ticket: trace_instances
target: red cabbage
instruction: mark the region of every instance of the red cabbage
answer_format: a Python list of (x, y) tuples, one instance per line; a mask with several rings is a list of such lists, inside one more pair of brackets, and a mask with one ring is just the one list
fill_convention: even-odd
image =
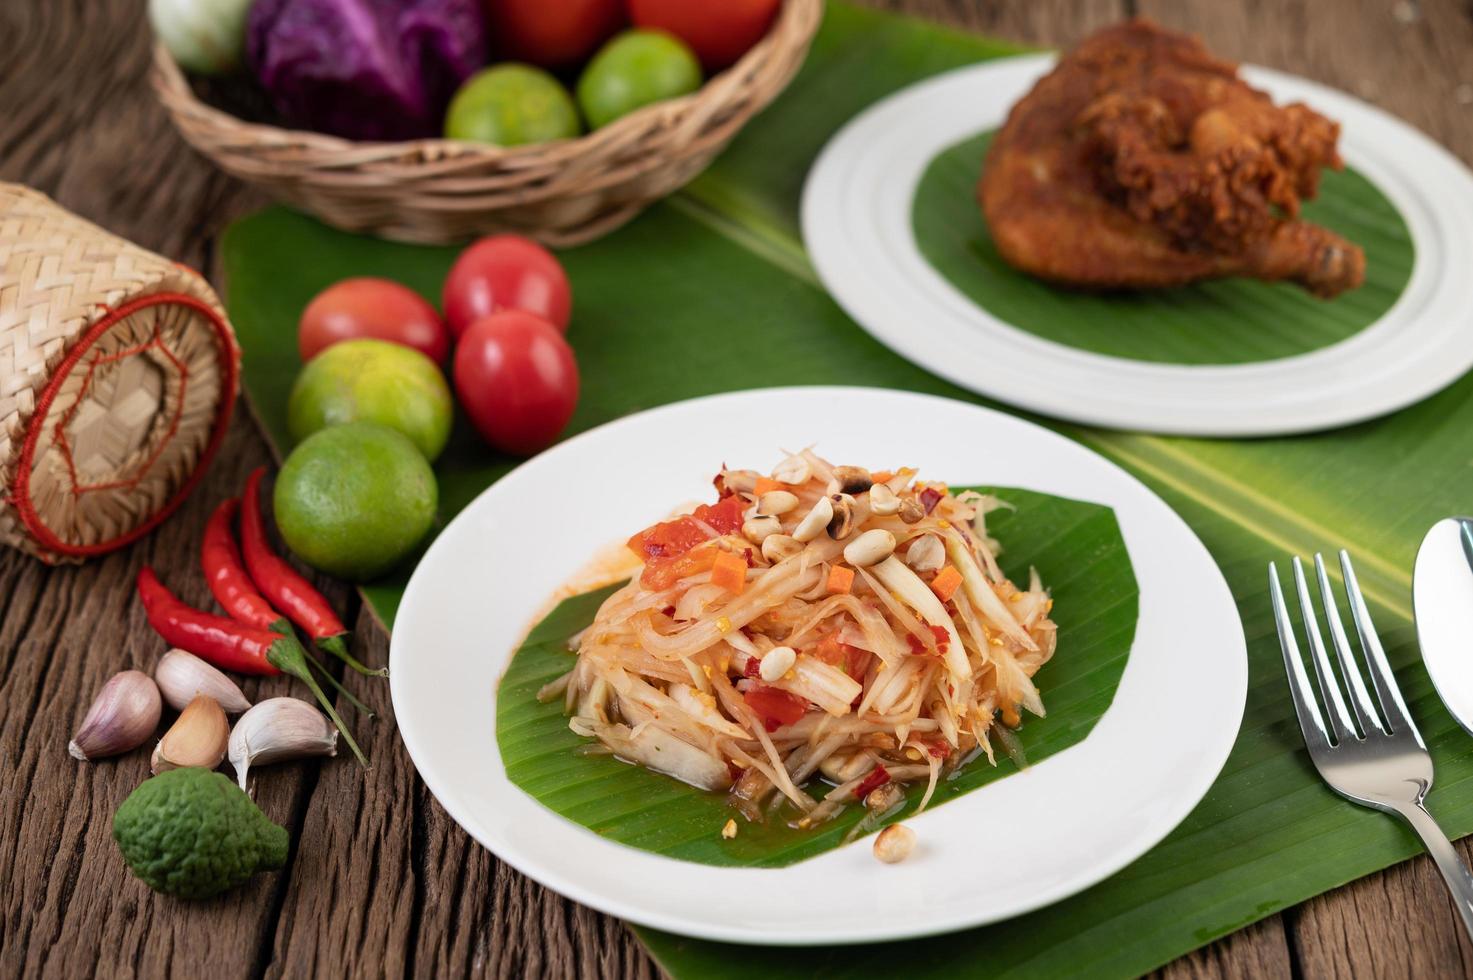
[(440, 135), (447, 103), (463, 80), (486, 63), (486, 32), (479, 0), (256, 0), (250, 12), (247, 34), (247, 61), (279, 113), (292, 125), (361, 140), (391, 140)]

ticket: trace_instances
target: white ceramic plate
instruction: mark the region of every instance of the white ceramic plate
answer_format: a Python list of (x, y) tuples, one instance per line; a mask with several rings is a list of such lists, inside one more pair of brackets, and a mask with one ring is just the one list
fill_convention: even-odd
[(1342, 124), (1341, 154), (1393, 202), (1411, 230), (1417, 254), (1404, 294), (1376, 323), (1336, 345), (1278, 360), (1240, 365), (1190, 366), (1133, 361), (1064, 346), (1015, 328), (974, 303), (928, 264), (918, 248), (912, 226), (912, 202), (926, 166), (944, 149), (1002, 123), (1008, 110), (1054, 62), (1054, 55), (1032, 55), (982, 63), (918, 83), (876, 104), (852, 120), (826, 147), (807, 178), (802, 214), (805, 245), (824, 284), (850, 315), (875, 337), (905, 357), (966, 388), (1041, 413), (1088, 424), (1154, 432), (1220, 436), (1280, 434), (1328, 428), (1371, 418), (1421, 400), (1460, 377), (1473, 363), (1473, 174), (1442, 147), (1405, 123), (1344, 93), (1279, 72), (1247, 67), (1242, 76), (1280, 102), (1303, 101)]
[[(767, 944), (841, 943), (895, 939), (962, 928), (1018, 914), (1065, 897), (1101, 880), (1150, 848), (1183, 819), (1211, 785), (1236, 738), (1246, 695), (1246, 648), (1234, 602), (1211, 557), (1186, 525), (1160, 499), (1114, 464), (1041, 427), (977, 406), (910, 393), (858, 388), (788, 388), (714, 396), (640, 413), (578, 436), (526, 463), (481, 494), (440, 535), (415, 571), (398, 612), (390, 653), (393, 704), (402, 738), (428, 787), (456, 821), (507, 863), (574, 900), (637, 923), (710, 939)], [(777, 448), (811, 445), (832, 459), (917, 465), (925, 475), (955, 483), (1018, 486), (1109, 505), (1117, 514), (1141, 589), (1136, 639), (1114, 702), (1086, 740), (1019, 774), (995, 782), (908, 821), (921, 842), (910, 860), (891, 867), (877, 863), (866, 840), (782, 869), (731, 869), (678, 861), (616, 844), (544, 808), (507, 780), (494, 735), (496, 684), (536, 610), (595, 550), (661, 518), (681, 502), (709, 498), (711, 473), (724, 461), (766, 469), (782, 458)]]

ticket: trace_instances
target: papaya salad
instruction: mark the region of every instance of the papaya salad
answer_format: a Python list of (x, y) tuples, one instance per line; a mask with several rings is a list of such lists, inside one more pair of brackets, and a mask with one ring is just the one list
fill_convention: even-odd
[(724, 791), (738, 812), (754, 822), (780, 812), (796, 828), (816, 827), (857, 802), (869, 810), (850, 835), (869, 830), (903, 807), (908, 784), (926, 784), (916, 812), (925, 809), (942, 777), (980, 755), (996, 765), (995, 744), (1017, 759), (1015, 729), (1024, 709), (1041, 717), (1045, 709), (1031, 678), (1055, 651), (1052, 601), (1034, 570), (1025, 590), (1008, 580), (998, 565), (999, 544), (988, 536), (985, 516), (1003, 503), (974, 492), (950, 493), (944, 484), (919, 481), (911, 468), (882, 472), (831, 464), (810, 451), (788, 456), (768, 475), (726, 468), (714, 479), (718, 500), (647, 528), (627, 541), (643, 567), (601, 606), (592, 624), (574, 639), (575, 668), (539, 693), (544, 700), (563, 697), (573, 731), (593, 740), (584, 751), (610, 753), (709, 791)]

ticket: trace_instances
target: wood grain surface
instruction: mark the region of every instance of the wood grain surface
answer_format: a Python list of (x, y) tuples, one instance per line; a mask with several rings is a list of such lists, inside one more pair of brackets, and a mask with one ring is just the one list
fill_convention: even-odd
[[(108, 832), (115, 807), (148, 772), (145, 752), (97, 765), (77, 764), (63, 749), (98, 686), (125, 664), (150, 669), (160, 649), (133, 597), (133, 578), (148, 563), (187, 600), (204, 605), (209, 598), (194, 565), (199, 533), (209, 508), (270, 455), (244, 410), (204, 484), (175, 518), (143, 543), (83, 567), (51, 569), (12, 551), (0, 552), (0, 860), (0, 975), (66, 976), (428, 976), (446, 975), (648, 977), (659, 972), (621, 923), (568, 902), (505, 867), (469, 839), (430, 798), (397, 738), (385, 683), (348, 680), (379, 715), (371, 721), (338, 704), (376, 764), (366, 774), (348, 759), (284, 765), (257, 784), (258, 803), (294, 837), (290, 865), (215, 901), (189, 904), (154, 895), (126, 872)], [(229, 221), (263, 203), (258, 195), (215, 171), (178, 140), (147, 89), (148, 39), (142, 0), (2, 0), (0, 9), (0, 178), (28, 183), (111, 230), (197, 268), (211, 270), (216, 235)], [(1231, 0), (1002, 0), (871, 0), (883, 6), (1029, 43), (1059, 46), (1132, 11), (1204, 34), (1216, 52), (1277, 67), (1340, 87), (1403, 117), (1473, 162), (1473, 7), (1462, 0)], [(1265, 920), (1166, 967), (1168, 978), (1473, 975), (1473, 956), (1430, 860), (1419, 858)], [(372, 663), (385, 662), (388, 640), (344, 589), (330, 593), (356, 626), (356, 654)], [(285, 692), (290, 685), (281, 678), (244, 684), (252, 698)]]

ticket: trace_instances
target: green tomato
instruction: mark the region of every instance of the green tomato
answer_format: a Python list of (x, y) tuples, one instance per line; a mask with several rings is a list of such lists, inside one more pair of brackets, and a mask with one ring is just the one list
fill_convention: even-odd
[(282, 868), (290, 849), (287, 830), (271, 822), (236, 784), (222, 774), (199, 768), (182, 768), (166, 771), (138, 785), (118, 809), (113, 822), (113, 835), (131, 871), (154, 890), (189, 899), (206, 898), (241, 884), (257, 872)]
[(687, 45), (672, 35), (655, 30), (631, 30), (618, 35), (606, 44), (588, 64), (577, 84), (578, 102), (591, 127), (598, 128), (643, 106), (696, 91), (703, 82), (698, 60)]
[(581, 132), (581, 123), (572, 98), (560, 82), (546, 71), (524, 64), (506, 63), (483, 70), (470, 77), (456, 93), (447, 111), (445, 131), (446, 138), (507, 146), (522, 145), (575, 137)]

